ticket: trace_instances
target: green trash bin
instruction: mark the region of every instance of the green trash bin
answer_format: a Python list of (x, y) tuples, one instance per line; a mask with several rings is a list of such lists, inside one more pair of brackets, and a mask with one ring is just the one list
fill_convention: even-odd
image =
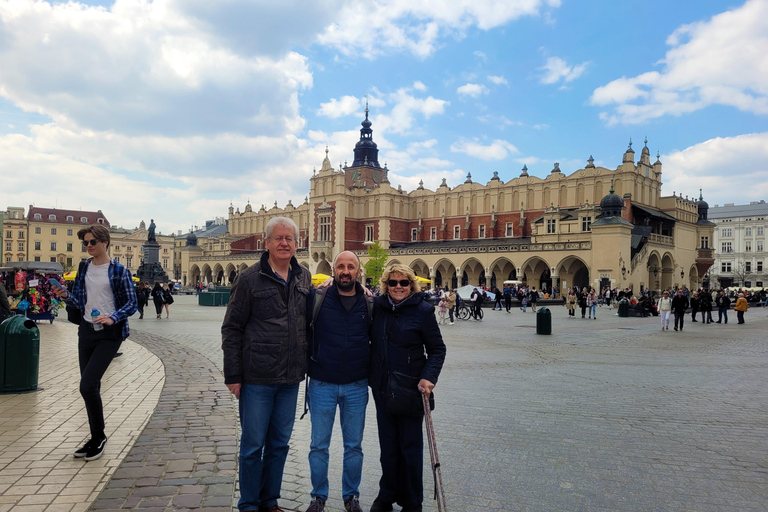
[(213, 292), (209, 292), (205, 290), (198, 295), (198, 305), (203, 306), (215, 306), (216, 294)]
[(39, 368), (40, 333), (34, 321), (23, 316), (17, 315), (7, 319), (0, 324), (0, 393), (16, 393), (36, 390), (38, 386)]
[(618, 302), (618, 316), (621, 317), (625, 318), (629, 317), (629, 302), (627, 299), (623, 298)]
[(544, 335), (552, 335), (552, 328), (551, 311), (546, 307), (540, 307), (536, 314), (536, 333)]

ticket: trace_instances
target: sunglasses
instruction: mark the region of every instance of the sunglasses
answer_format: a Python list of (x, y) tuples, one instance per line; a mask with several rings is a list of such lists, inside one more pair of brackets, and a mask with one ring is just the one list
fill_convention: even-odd
[(82, 241), (83, 246), (86, 247), (89, 245), (94, 246), (100, 241), (96, 239), (92, 239), (87, 241), (85, 240)]
[(410, 280), (406, 279), (402, 280), (394, 280), (392, 279), (387, 282), (388, 286), (393, 288), (397, 286), (398, 284), (402, 287), (409, 287), (411, 283)]

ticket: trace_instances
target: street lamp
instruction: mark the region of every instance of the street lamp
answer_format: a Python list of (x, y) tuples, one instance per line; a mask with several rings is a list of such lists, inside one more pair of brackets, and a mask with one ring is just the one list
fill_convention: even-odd
[(621, 273), (622, 271), (622, 277), (625, 278), (627, 270), (624, 264), (622, 264)]

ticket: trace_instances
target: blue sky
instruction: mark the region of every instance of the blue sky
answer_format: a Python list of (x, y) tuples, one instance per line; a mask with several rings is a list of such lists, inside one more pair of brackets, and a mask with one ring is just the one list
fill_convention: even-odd
[(321, 165), (327, 144), (333, 164), (351, 160), (367, 96), (381, 163), (387, 162), (392, 183), (412, 191), (420, 180), (434, 190), (445, 177), (450, 187), (463, 183), (468, 171), (476, 182), (486, 183), (496, 170), (504, 181), (518, 176), (524, 163), (531, 174), (546, 177), (556, 161), (567, 175), (583, 167), (591, 154), (596, 164), (615, 169), (631, 137), (638, 155), (646, 135), (652, 155), (660, 152), (665, 193), (697, 194), (700, 186), (710, 204), (767, 199), (768, 180), (768, 1), (627, 2), (550, 0), (446, 0), (419, 4), (405, 0), (354, 1), (186, 0), (50, 3), (18, 0), (0, 3), (0, 170), (3, 205), (101, 209), (114, 224), (130, 227), (154, 217), (160, 231), (185, 230), (227, 212), (227, 206), (300, 204), (308, 191), (312, 169)]

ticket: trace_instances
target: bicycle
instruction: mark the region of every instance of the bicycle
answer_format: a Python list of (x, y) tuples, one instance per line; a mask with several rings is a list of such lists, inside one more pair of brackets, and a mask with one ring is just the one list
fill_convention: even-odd
[[(473, 316), (473, 306), (468, 305), (465, 303), (461, 303), (463, 304), (459, 305), (457, 310), (456, 315), (459, 319), (463, 320), (467, 320)], [(483, 317), (483, 313), (482, 308), (480, 308), (478, 314), (480, 321)]]

